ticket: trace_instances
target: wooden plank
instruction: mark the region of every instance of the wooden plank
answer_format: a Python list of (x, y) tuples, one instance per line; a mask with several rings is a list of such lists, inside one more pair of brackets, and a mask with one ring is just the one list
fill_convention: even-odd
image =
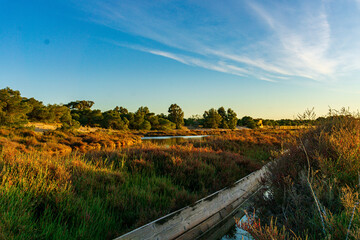
[(263, 168), (250, 174), (234, 183), (231, 187), (220, 190), (198, 201), (193, 205), (184, 208), (169, 214), (152, 222), (132, 231), (115, 239), (117, 240), (134, 239), (134, 240), (143, 239), (156, 239), (160, 240), (165, 239), (193, 239), (207, 231), (213, 226), (233, 212), (248, 196), (258, 189), (260, 185), (259, 181), (261, 177), (266, 171), (266, 165)]

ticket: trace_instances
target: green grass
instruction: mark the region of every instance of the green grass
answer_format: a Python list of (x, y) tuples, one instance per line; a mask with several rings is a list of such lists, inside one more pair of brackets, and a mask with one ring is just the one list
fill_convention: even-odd
[(88, 163), (83, 156), (73, 156), (54, 159), (38, 155), (18, 154), (14, 156), (3, 154), (0, 159), (1, 164), (0, 209), (0, 226), (1, 238), (6, 239), (82, 239), (87, 238), (96, 239), (113, 238), (136, 226), (138, 226), (194, 201), (198, 196), (194, 193), (190, 193), (179, 186), (174, 185), (169, 177), (163, 176), (157, 176), (153, 174), (129, 173), (95, 166)]
[[(12, 142), (5, 138), (3, 142), (11, 146), (4, 145), (0, 155), (0, 239), (112, 239), (133, 229), (190, 204), (201, 198), (234, 182), (244, 176), (260, 168), (262, 164), (243, 155), (236, 149), (230, 150), (226, 142), (230, 139), (224, 137), (216, 142), (221, 144), (216, 147), (212, 142), (198, 147), (190, 143), (168, 147), (151, 144), (139, 144), (114, 150), (92, 151), (85, 153), (74, 153), (63, 155), (54, 155), (54, 151), (40, 151), (30, 150), (26, 153), (22, 153), (11, 147)], [(272, 145), (265, 149), (266, 141), (261, 144), (263, 150), (257, 156), (267, 158), (270, 150), (276, 149), (278, 145)], [(12, 139), (23, 140), (15, 134)], [(97, 134), (97, 138), (105, 138)], [(240, 147), (240, 139), (236, 139)], [(246, 146), (252, 146), (247, 141)]]

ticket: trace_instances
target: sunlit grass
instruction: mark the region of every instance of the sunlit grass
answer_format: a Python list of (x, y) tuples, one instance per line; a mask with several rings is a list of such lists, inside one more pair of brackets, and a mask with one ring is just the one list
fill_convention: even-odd
[[(202, 197), (231, 184), (240, 178), (260, 168), (262, 163), (244, 155), (235, 148), (227, 148), (229, 141), (236, 139), (238, 148), (242, 142), (234, 136), (220, 136), (201, 146), (194, 143), (185, 143), (173, 146), (162, 146), (150, 143), (144, 144), (136, 143), (137, 137), (130, 135), (107, 135), (99, 133), (82, 134), (53, 131), (43, 135), (25, 129), (19, 130), (1, 129), (0, 180), (0, 239), (111, 239), (128, 231), (194, 202)], [(262, 151), (279, 150), (279, 144), (272, 145), (271, 139), (269, 148), (263, 148), (268, 140), (260, 144)], [(111, 143), (128, 140), (132, 143), (113, 147)], [(98, 148), (89, 148), (93, 143), (102, 146)], [(252, 140), (245, 145), (251, 146), (256, 143)], [(61, 151), (64, 145), (69, 150)]]
[[(255, 204), (257, 218), (254, 222), (262, 225), (245, 226), (256, 234), (269, 230), (281, 235), (280, 239), (285, 236), (297, 236), (293, 239), (359, 239), (360, 214), (359, 201), (360, 169), (360, 117), (343, 110), (335, 113), (331, 112), (318, 126), (305, 130), (296, 143), (291, 146), (286, 154), (270, 167), (270, 172), (264, 181), (264, 188), (256, 199)], [(268, 239), (264, 234), (258, 239)], [(263, 196), (265, 190), (268, 197)], [(281, 233), (275, 229), (282, 229)], [(276, 219), (276, 223), (272, 220)]]

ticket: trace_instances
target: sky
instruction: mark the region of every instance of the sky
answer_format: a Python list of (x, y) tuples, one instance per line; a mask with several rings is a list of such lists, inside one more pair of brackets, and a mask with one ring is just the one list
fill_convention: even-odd
[(23, 97), (34, 97), (46, 104), (65, 103), (75, 100), (94, 100), (96, 109), (108, 110), (121, 105), (135, 112), (139, 106), (148, 106), (154, 113), (166, 113), (171, 103), (176, 103), (184, 110), (186, 118), (212, 108), (230, 107), (241, 117), (247, 115), (258, 118), (294, 118), (307, 109), (314, 108), (318, 116), (324, 116), (330, 108), (337, 109), (347, 107), (356, 112), (360, 105), (360, 0), (298, 0), (287, 1), (229, 0), (158, 0), (154, 1), (140, 0), (0, 0), (0, 88), (9, 87), (20, 91)]

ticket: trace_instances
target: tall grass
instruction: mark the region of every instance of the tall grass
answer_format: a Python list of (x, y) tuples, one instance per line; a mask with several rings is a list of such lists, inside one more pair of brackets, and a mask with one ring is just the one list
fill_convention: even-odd
[(0, 158), (1, 180), (0, 190), (1, 194), (0, 236), (5, 239), (77, 239), (87, 238), (96, 239), (113, 238), (133, 227), (138, 226), (146, 222), (192, 202), (197, 198), (197, 194), (186, 191), (183, 187), (175, 185), (168, 176), (157, 176), (153, 174), (130, 173), (109, 168), (105, 168), (98, 164), (89, 163), (84, 156), (74, 155), (63, 157), (50, 157), (39, 154), (23, 154), (19, 153), (13, 154), (3, 152)]
[[(216, 140), (217, 145), (212, 142), (202, 147), (188, 143), (169, 147), (152, 144), (136, 144), (138, 137), (133, 135), (92, 133), (88, 134), (53, 131), (40, 135), (26, 129), (0, 129), (0, 141), (2, 148), (0, 152), (0, 239), (111, 239), (173, 211), (190, 204), (201, 198), (234, 182), (240, 178), (260, 168), (262, 164), (246, 156), (236, 149), (228, 148), (227, 142), (232, 141), (230, 137), (225, 136)], [(112, 146), (107, 142), (128, 141), (133, 145)], [(281, 149), (277, 143), (268, 148), (268, 151)], [(251, 146), (256, 144), (253, 139), (245, 144)], [(100, 148), (90, 148), (91, 144), (100, 144)], [(64, 146), (68, 147), (69, 151), (60, 151)], [(258, 141), (265, 143), (259, 134)], [(239, 147), (241, 141), (237, 139)]]
[(206, 150), (176, 149), (157, 149), (130, 148), (123, 151), (89, 153), (85, 155), (78, 155), (74, 154), (63, 157), (56, 157), (38, 153), (26, 153), (2, 152), (0, 159), (0, 186), (1, 198), (0, 231), (3, 239), (79, 239), (87, 238), (96, 239), (113, 238), (129, 230), (189, 204), (215, 190), (219, 189), (258, 168), (239, 155), (224, 153), (218, 155)]
[(316, 127), (308, 129), (304, 133), (282, 158), (271, 166), (269, 173), (264, 180), (264, 189), (255, 201), (256, 213), (263, 228), (273, 224), (272, 219), (276, 219), (276, 227), (287, 229), (284, 233), (290, 236), (293, 232), (298, 237), (313, 239), (360, 239), (359, 179), (360, 163), (360, 121), (358, 117), (345, 111), (333, 112)]
[(285, 130), (263, 129), (259, 129), (255, 131), (248, 130), (227, 132), (216, 136), (202, 143), (196, 142), (198, 143), (193, 144), (198, 147), (202, 146), (210, 148), (216, 150), (228, 151), (238, 153), (251, 159), (255, 161), (263, 164), (277, 157), (290, 144), (291, 144), (294, 138), (299, 135), (299, 130)]

